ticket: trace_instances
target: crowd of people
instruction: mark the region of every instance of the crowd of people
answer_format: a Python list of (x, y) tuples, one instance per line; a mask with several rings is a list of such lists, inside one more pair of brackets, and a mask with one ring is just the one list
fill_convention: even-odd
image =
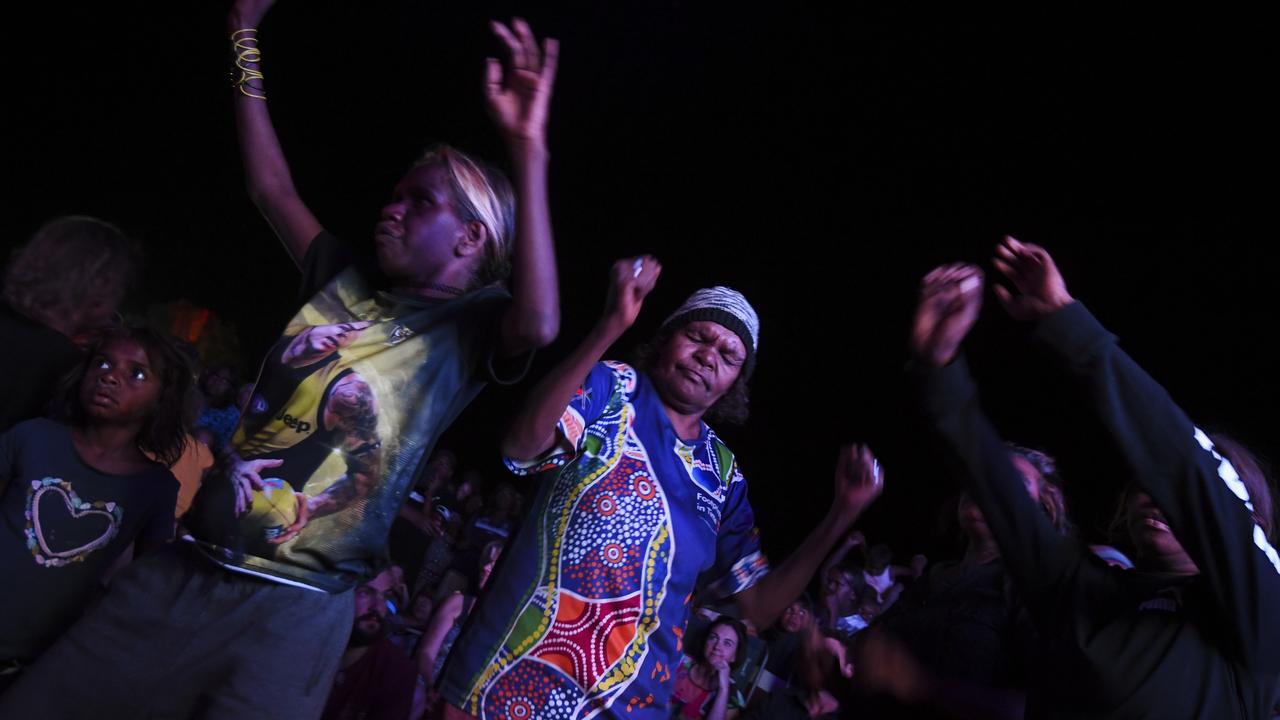
[[(369, 257), (328, 232), (298, 194), (270, 118), (257, 29), (273, 0), (237, 0), (229, 17), (237, 127), (249, 194), (300, 269), (303, 303), (248, 378), (233, 364), (205, 361), (193, 346), (121, 317), (140, 251), (121, 229), (93, 217), (59, 217), (43, 226), (7, 260), (0, 337), (25, 351), (0, 378), (0, 561), (9, 580), (0, 590), (0, 717), (150, 717), (383, 719), (684, 718), (1271, 718), (1280, 704), (1280, 635), (1269, 601), (1280, 596), (1271, 487), (1262, 462), (1231, 436), (1203, 432), (1075, 297), (1046, 249), (1005, 236), (994, 248), (990, 273), (968, 264), (941, 265), (923, 277), (910, 334), (909, 399), (932, 451), (965, 489), (948, 507), (964, 538), (952, 556), (933, 558), (868, 540), (856, 521), (883, 491), (886, 472), (867, 444), (844, 446), (834, 469), (828, 511), (779, 563), (765, 558), (742, 468), (714, 426), (745, 424), (761, 338), (759, 315), (743, 294), (722, 285), (693, 290), (630, 359), (607, 354), (638, 319), (664, 267), (650, 254), (617, 260), (598, 322), (522, 397), (497, 448), (510, 477), (489, 477), (436, 441), (487, 384), (525, 380), (533, 353), (559, 336), (560, 295), (547, 195), (547, 124), (559, 49), (520, 20), (491, 26), (508, 57), (487, 63), (486, 107), (510, 154), (511, 177), (450, 145), (433, 146), (399, 179), (379, 217)], [(1075, 527), (1054, 457), (1005, 440), (985, 415), (962, 348), (989, 295), (1021, 326), (1031, 361), (1056, 369), (1124, 462), (1129, 485), (1115, 488), (1119, 532), (1104, 544)]]

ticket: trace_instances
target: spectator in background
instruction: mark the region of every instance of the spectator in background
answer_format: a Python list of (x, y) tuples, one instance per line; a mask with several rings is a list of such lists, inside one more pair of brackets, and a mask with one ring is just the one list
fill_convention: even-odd
[(479, 596), (485, 587), (502, 552), (502, 542), (491, 541), (481, 550), (475, 590), (470, 592), (454, 591), (439, 603), (427, 627), (415, 658), (419, 673), (424, 679), (429, 688), (434, 688), (455, 641)]
[(3, 277), (3, 300), (0, 304), (0, 345), (7, 349), (0, 365), (0, 433), (22, 420), (40, 416), (57, 391), (58, 382), (84, 358), (80, 348), (92, 342), (100, 331), (117, 322), (119, 305), (135, 273), (140, 256), (134, 243), (114, 226), (96, 218), (81, 216), (64, 216), (48, 222), (11, 255)]
[(394, 595), (396, 583), (393, 573), (388, 569), (355, 589), (355, 616), (347, 646), (341, 658), (338, 671), (322, 715), (322, 720), (345, 720), (350, 717), (365, 720), (406, 720), (410, 716), (417, 679), (417, 674), (411, 661), (388, 637), (388, 600)]
[(416, 480), (414, 489), (399, 510), (396, 518), (392, 524), (388, 542), (388, 547), (392, 561), (406, 569), (406, 582), (409, 588), (419, 588), (418, 577), (430, 543), (443, 533), (442, 518), (435, 510), (432, 500), (444, 483), (448, 482), (455, 471), (457, 462), (454, 454), (446, 449), (437, 449)]
[(865, 586), (860, 570), (841, 564), (829, 566), (826, 570), (820, 606), (818, 610), (818, 621), (822, 627), (847, 637), (857, 633), (869, 624), (862, 614), (862, 596), (865, 592)]
[(743, 694), (732, 684), (732, 675), (745, 656), (748, 637), (744, 623), (727, 616), (721, 616), (712, 622), (704, 634), (693, 643), (675, 672), (675, 683), (668, 702), (672, 717), (687, 720), (732, 720), (746, 703)]
[(788, 686), (794, 677), (795, 667), (804, 634), (817, 623), (813, 602), (807, 594), (803, 594), (785, 609), (776, 623), (765, 634), (768, 650), (766, 664), (760, 682), (760, 688), (766, 692), (777, 692)]
[(233, 367), (227, 364), (219, 364), (206, 369), (200, 379), (200, 388), (204, 403), (199, 415), (193, 425), (196, 437), (207, 445), (213, 452), (220, 452), (230, 441), (241, 416), (241, 409), (236, 401), (239, 384), (239, 376)]
[(467, 468), (455, 484), (445, 484), (437, 497), (432, 499), (433, 510), (439, 514), (443, 520), (447, 521), (457, 517), (461, 523), (467, 515), (468, 506), (478, 500), (482, 500), (485, 484), (483, 476), (476, 470), (472, 468)]
[[(864, 621), (868, 623), (891, 606), (903, 589), (903, 583), (916, 578), (922, 573), (927, 560), (919, 555), (913, 558), (910, 566), (892, 565), (892, 550), (886, 545), (879, 543), (866, 552), (867, 542), (862, 532), (855, 530), (849, 534), (823, 564), (822, 577), (826, 578), (828, 569), (842, 564), (859, 576), (851, 585), (858, 597), (856, 614)], [(862, 550), (865, 554), (861, 569), (853, 570), (855, 564), (846, 560), (853, 549)]]
[(415, 657), (424, 632), (434, 611), (435, 605), (430, 593), (425, 590), (414, 595), (405, 611), (395, 615), (391, 637), (392, 641), (404, 651), (408, 657)]
[(915, 578), (918, 574), (912, 567), (892, 565), (892, 551), (887, 545), (877, 544), (868, 552), (862, 573), (865, 589), (862, 599), (862, 615), (870, 622), (895, 602), (903, 589), (903, 581)]
[(506, 542), (515, 524), (517, 512), (520, 506), (521, 496), (512, 483), (503, 481), (497, 486), (481, 511), (466, 527), (464, 541), (467, 548), (479, 548), (491, 541)]
[[(868, 690), (885, 694), (859, 710), (870, 718), (915, 717), (914, 713), (948, 717), (1021, 718), (1034, 653), (1035, 633), (1026, 609), (1011, 581), (999, 548), (978, 505), (966, 494), (959, 496), (955, 515), (966, 542), (961, 560), (935, 563), (904, 591), (895, 605), (876, 621), (874, 635), (860, 646), (860, 679)], [(1056, 532), (1066, 535), (1071, 530), (1052, 458), (1037, 451), (1011, 445), (1007, 446), (1027, 490)]]

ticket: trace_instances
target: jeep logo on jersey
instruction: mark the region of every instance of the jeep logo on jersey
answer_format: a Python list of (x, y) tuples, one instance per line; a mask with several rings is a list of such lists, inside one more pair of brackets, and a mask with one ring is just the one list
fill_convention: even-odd
[(283, 412), (275, 418), (288, 427), (292, 428), (299, 434), (309, 432), (312, 427), (310, 422), (303, 421)]

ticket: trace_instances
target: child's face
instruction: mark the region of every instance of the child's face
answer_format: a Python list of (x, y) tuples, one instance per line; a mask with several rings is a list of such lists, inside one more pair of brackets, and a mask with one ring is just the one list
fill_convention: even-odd
[(112, 339), (103, 344), (91, 361), (80, 385), (80, 401), (87, 415), (95, 420), (113, 422), (128, 422), (144, 419), (152, 413), (159, 399), (161, 388), (160, 379), (144, 349), (138, 343), (124, 339)]
[(798, 632), (808, 626), (812, 619), (812, 615), (806, 605), (802, 602), (797, 601), (792, 603), (783, 613), (780, 622), (781, 627), (785, 632), (792, 633)]

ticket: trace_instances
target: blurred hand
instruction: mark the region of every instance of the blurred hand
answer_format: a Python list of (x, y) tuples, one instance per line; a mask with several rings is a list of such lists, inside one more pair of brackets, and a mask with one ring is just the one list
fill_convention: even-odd
[(933, 367), (944, 367), (953, 360), (961, 343), (976, 321), (982, 304), (983, 274), (975, 265), (953, 264), (936, 268), (923, 279), (911, 337), (911, 349), (917, 360)]
[(901, 641), (884, 630), (869, 629), (864, 632), (863, 642), (859, 645), (858, 660), (859, 675), (865, 686), (873, 691), (885, 692), (906, 703), (915, 704), (927, 699), (929, 680), (924, 670)]
[(861, 444), (852, 444), (842, 448), (839, 455), (835, 476), (834, 499), (833, 507), (850, 519), (857, 516), (879, 496), (883, 489), (884, 472), (868, 446)]
[(511, 26), (495, 21), (491, 22), (491, 29), (506, 47), (508, 54), (506, 65), (494, 58), (487, 59), (486, 92), (488, 112), (507, 142), (531, 142), (540, 147), (545, 146), (545, 132), (558, 58), (558, 41), (547, 37), (540, 47), (528, 24), (523, 19), (515, 18)]
[(1000, 285), (995, 285), (995, 294), (1008, 313), (1016, 319), (1025, 321), (1038, 319), (1063, 307), (1074, 301), (1067, 291), (1063, 277), (1048, 252), (1038, 245), (1023, 243), (1008, 235), (997, 247), (993, 264), (1014, 288), (1015, 293)]
[(634, 323), (642, 307), (644, 300), (653, 289), (662, 271), (662, 264), (652, 255), (643, 255), (638, 257), (619, 259), (611, 268), (610, 285), (607, 296), (604, 317), (604, 321), (620, 330), (628, 328)]

